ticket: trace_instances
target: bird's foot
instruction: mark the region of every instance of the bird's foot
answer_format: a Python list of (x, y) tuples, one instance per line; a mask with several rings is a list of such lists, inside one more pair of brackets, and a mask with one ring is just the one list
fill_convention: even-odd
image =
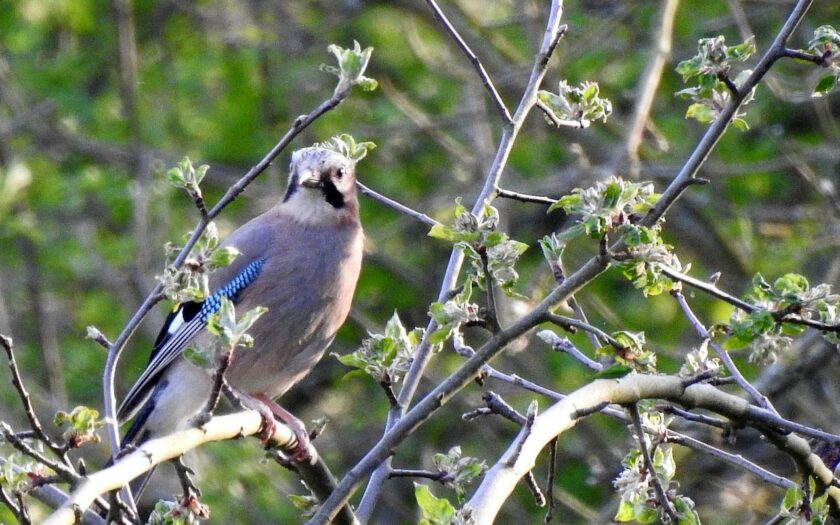
[(263, 417), (264, 423), (267, 422), (266, 415), (266, 410), (270, 420), (271, 430), (267, 437), (273, 435), (275, 428), (274, 418), (277, 418), (291, 429), (295, 437), (295, 442), (290, 454), (290, 459), (294, 462), (314, 464), (317, 458), (311, 446), (311, 441), (304, 424), (299, 419), (282, 407), (270, 399), (263, 395), (257, 395), (252, 397), (257, 400), (262, 408), (257, 409)]

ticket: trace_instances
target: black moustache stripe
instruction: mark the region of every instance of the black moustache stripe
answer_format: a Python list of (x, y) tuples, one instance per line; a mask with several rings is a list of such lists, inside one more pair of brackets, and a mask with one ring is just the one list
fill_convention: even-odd
[(283, 202), (287, 201), (297, 192), (299, 185), (299, 177), (297, 173), (292, 174), (288, 184), (286, 192), (283, 198)]
[(344, 196), (342, 194), (337, 188), (331, 179), (328, 179), (324, 181), (321, 189), (326, 201), (335, 208), (339, 209), (345, 206)]

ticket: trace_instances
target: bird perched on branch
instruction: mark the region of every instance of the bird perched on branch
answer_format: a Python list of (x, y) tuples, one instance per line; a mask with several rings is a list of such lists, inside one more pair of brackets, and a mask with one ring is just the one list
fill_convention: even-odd
[(233, 232), (222, 245), (236, 248), (241, 254), (229, 265), (210, 274), (210, 296), (203, 301), (183, 303), (169, 315), (155, 344), (148, 366), (126, 396), (118, 412), (120, 422), (135, 418), (123, 441), (123, 448), (187, 427), (211, 397), (213, 371), (196, 366), (182, 355), (187, 346), (209, 341), (212, 337), (207, 328), (208, 318), (218, 310), (222, 296), (230, 299), (241, 313), (259, 306), (269, 309), (247, 330), (254, 340), (252, 348), (235, 352), (225, 375), (228, 384), (250, 406), (277, 417), (295, 430), (299, 446), (308, 446), (306, 433), (300, 421), (273, 402), (307, 374), (322, 356), (348, 315), (361, 266), (363, 239), (355, 181), (355, 162), (328, 144), (297, 150), (292, 156), (288, 186), (281, 202)]

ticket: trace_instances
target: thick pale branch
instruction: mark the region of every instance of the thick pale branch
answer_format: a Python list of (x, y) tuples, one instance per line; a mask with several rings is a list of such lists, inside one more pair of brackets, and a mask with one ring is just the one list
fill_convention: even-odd
[[(255, 411), (244, 411), (235, 414), (220, 416), (212, 419), (200, 428), (193, 428), (173, 433), (164, 437), (148, 441), (139, 448), (117, 460), (112, 466), (88, 476), (61, 506), (45, 521), (43, 525), (58, 525), (75, 523), (75, 509), (86, 510), (95, 499), (106, 492), (120, 488), (160, 463), (177, 457), (205, 443), (252, 435), (260, 431), (263, 424), (261, 416)], [(294, 433), (287, 426), (277, 423), (271, 442), (279, 446), (285, 446), (295, 441)]]
[(768, 425), (759, 422), (754, 418), (759, 412), (765, 417), (772, 416), (766, 411), (752, 406), (745, 400), (707, 385), (697, 384), (685, 387), (683, 379), (679, 377), (635, 374), (616, 380), (596, 380), (569, 394), (565, 399), (549, 408), (536, 418), (530, 434), (525, 442), (512, 444), (493, 467), (486, 473), (481, 484), (466, 505), (472, 509), (477, 525), (492, 523), (500, 509), (522, 476), (534, 467), (538, 454), (554, 438), (573, 427), (581, 418), (575, 417), (580, 411), (606, 403), (628, 404), (644, 399), (666, 399), (691, 407), (702, 407), (743, 423), (752, 423), (780, 449), (794, 458), (806, 474), (813, 475), (827, 492), (834, 505), (840, 506), (840, 489), (832, 486), (833, 474), (810, 450), (806, 440), (794, 434), (781, 434)]

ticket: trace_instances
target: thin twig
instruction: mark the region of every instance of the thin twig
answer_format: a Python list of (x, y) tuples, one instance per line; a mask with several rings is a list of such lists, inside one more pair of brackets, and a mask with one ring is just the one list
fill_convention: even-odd
[(181, 486), (183, 496), (195, 495), (197, 497), (201, 496), (202, 492), (192, 479), (192, 475), (196, 472), (184, 462), (183, 456), (180, 456), (170, 461), (175, 469)]
[(381, 202), (394, 209), (400, 212), (416, 219), (428, 225), (433, 226), (441, 224), (438, 221), (423, 213), (412, 209), (400, 203), (373, 190), (362, 183), (358, 181), (356, 183), (361, 193)]
[(217, 407), (226, 383), (225, 378), (225, 374), (232, 363), (234, 350), (233, 345), (227, 344), (219, 351), (218, 359), (218, 363), (213, 375), (213, 386), (210, 395), (202, 411), (202, 419), (207, 422), (213, 415)]
[(695, 278), (664, 265), (660, 265), (659, 267), (663, 273), (672, 279), (682, 282), (720, 299), (729, 304), (749, 313), (759, 310), (759, 308), (728, 293), (717, 288), (715, 284), (705, 282)]
[(91, 325), (87, 327), (86, 339), (87, 338), (92, 340), (107, 350), (113, 345), (107, 338), (97, 327)]
[(783, 51), (783, 56), (786, 57), (800, 60), (809, 61), (822, 67), (826, 67), (830, 64), (829, 60), (830, 54), (813, 54), (793, 49), (785, 48)]
[(505, 126), (511, 126), (514, 124), (513, 119), (481, 62), (473, 52), (450, 22), (434, 0), (425, 0), (432, 10), (435, 17), (447, 33), (456, 43), (472, 64), (494, 103), (502, 119)]
[(66, 466), (68, 471), (72, 473), (72, 465), (66, 454), (66, 448), (55, 442), (45, 433), (32, 405), (30, 396), (23, 383), (17, 363), (15, 358), (12, 339), (4, 335), (0, 334), (0, 346), (2, 346), (7, 356), (8, 364), (12, 377), (12, 383), (19, 396), (21, 402), (30, 427), (37, 439), (45, 444), (60, 460)]
[(416, 469), (391, 469), (388, 474), (388, 478), (409, 477), (413, 477), (429, 479), (441, 483), (446, 483), (448, 475), (450, 474), (444, 471), (432, 471)]
[(603, 365), (591, 359), (580, 351), (568, 338), (558, 336), (550, 330), (543, 330), (539, 335), (543, 338), (549, 338), (548, 342), (554, 351), (568, 354), (588, 368), (597, 372), (599, 372), (603, 369)]
[(787, 489), (794, 487), (796, 483), (784, 477), (777, 475), (762, 467), (746, 459), (740, 455), (732, 454), (687, 435), (680, 434), (672, 431), (668, 431), (663, 439), (665, 442), (677, 444), (709, 455), (753, 474), (763, 481)]
[(631, 417), (637, 438), (639, 442), (639, 446), (650, 481), (660, 505), (672, 524), (679, 523), (679, 519), (668, 498), (655, 471), (648, 447), (647, 446), (642, 424), (638, 409), (635, 403), (626, 407)]
[(597, 327), (584, 320), (571, 318), (547, 312), (544, 317), (545, 321), (549, 322), (565, 329), (569, 327), (577, 328), (592, 334), (598, 338), (603, 340), (608, 344), (617, 350), (623, 350), (624, 346), (613, 337)]
[(733, 80), (729, 76), (724, 73), (719, 73), (717, 79), (723, 82), (726, 87), (732, 96), (736, 97), (740, 95), (739, 89)]
[(737, 366), (731, 358), (728, 352), (722, 348), (714, 341), (706, 328), (695, 315), (688, 304), (683, 294), (675, 289), (670, 293), (677, 301), (684, 315), (688, 318), (698, 335), (711, 346), (723, 363), (727, 370), (737, 383), (758, 405), (775, 413), (778, 414), (769, 399), (758, 391), (741, 373)]
[(494, 277), (489, 267), (489, 259), (487, 253), (486, 248), (482, 247), (478, 250), (482, 265), (482, 269), (484, 273), (486, 293), (487, 303), (487, 311), (484, 317), (488, 324), (491, 332), (495, 334), (502, 330), (498, 317), (498, 312), (495, 294), (495, 286)]
[(526, 203), (533, 203), (549, 205), (549, 206), (554, 204), (558, 201), (549, 197), (526, 194), (500, 188), (496, 188), (496, 196)]
[(545, 491), (547, 495), (547, 506), (548, 508), (544, 520), (545, 523), (550, 523), (553, 519), (553, 513), (556, 502), (555, 501), (554, 482), (556, 478), (557, 454), (558, 439), (556, 437), (548, 446), (549, 453), (548, 464), (548, 471), (546, 481), (546, 486)]
[(390, 407), (393, 409), (399, 409), (400, 405), (399, 401), (393, 390), (393, 384), (390, 380), (383, 380), (379, 382), (380, 385), (383, 389), (389, 401)]
[(482, 397), (488, 408), (492, 413), (496, 413), (521, 426), (526, 426), (527, 424), (528, 418), (517, 411), (502, 399), (499, 395), (492, 391), (487, 391)]
[(541, 508), (546, 506), (546, 497), (540, 489), (532, 470), (526, 473), (524, 477), (525, 482), (526, 486), (532, 494), (534, 498), (536, 506)]
[[(746, 312), (751, 313), (765, 310), (755, 305), (740, 299), (718, 288), (714, 284), (705, 282), (692, 277), (667, 266), (661, 265), (662, 272), (672, 279), (682, 282), (724, 301)], [(829, 324), (795, 315), (795, 308), (789, 310), (769, 311), (776, 322), (798, 324), (810, 327), (825, 332), (840, 333), (840, 324)]]
[(722, 429), (726, 429), (731, 426), (729, 423), (721, 419), (701, 414), (698, 414), (682, 409), (671, 404), (664, 404), (656, 407), (657, 409), (665, 413), (674, 415), (686, 420)]

